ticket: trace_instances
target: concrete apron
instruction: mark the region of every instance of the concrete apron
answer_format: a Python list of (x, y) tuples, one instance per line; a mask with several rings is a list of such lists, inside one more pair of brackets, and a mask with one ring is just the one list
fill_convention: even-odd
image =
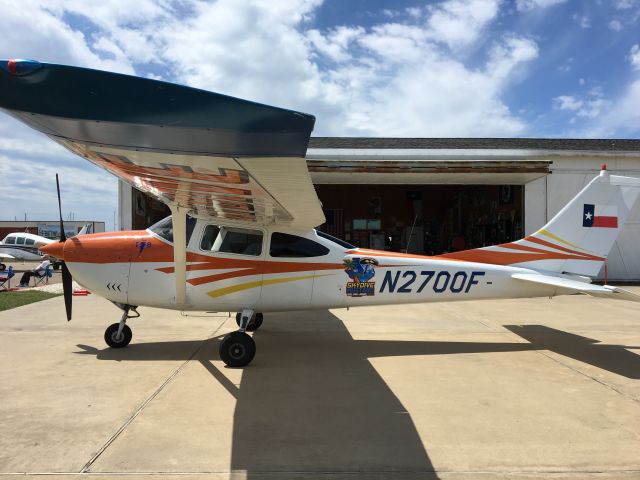
[(74, 298), (74, 321), (65, 323), (62, 297), (0, 313), (0, 474), (56, 473), (71, 478), (84, 471), (96, 478), (111, 478), (119, 473), (184, 478), (342, 478), (536, 478), (542, 475), (563, 478), (603, 477), (640, 478), (640, 328), (637, 305), (575, 296), (552, 299), (513, 300), (370, 308), (265, 315), (265, 324), (254, 336), (258, 346), (256, 359), (246, 370), (225, 368), (217, 356), (218, 339), (237, 326), (226, 314), (188, 314), (141, 307), (142, 318), (128, 322), (135, 334), (131, 346), (121, 350), (109, 350), (101, 337), (107, 325), (119, 320), (119, 310), (103, 299), (94, 295)]

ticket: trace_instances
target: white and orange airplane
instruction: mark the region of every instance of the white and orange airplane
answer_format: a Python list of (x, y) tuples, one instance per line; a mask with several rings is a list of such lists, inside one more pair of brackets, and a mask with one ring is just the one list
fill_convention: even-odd
[(542, 229), (516, 242), (430, 257), (358, 248), (315, 229), (326, 221), (303, 158), (315, 120), (312, 116), (158, 81), (85, 69), (23, 60), (0, 61), (0, 108), (61, 144), (171, 207), (171, 216), (145, 230), (103, 233), (69, 238), (42, 248), (44, 252), (62, 259), (67, 319), (71, 319), (71, 273), (81, 285), (108, 299), (124, 311), (120, 321), (106, 328), (105, 339), (110, 347), (125, 347), (133, 336), (126, 323), (140, 305), (181, 310), (236, 311), (239, 330), (226, 335), (219, 345), (220, 358), (229, 366), (247, 366), (255, 356), (255, 342), (246, 332), (259, 328), (266, 312), (463, 300), (534, 297), (579, 293), (610, 298), (640, 301), (639, 296), (613, 286), (591, 284), (590, 278), (598, 274), (640, 191), (640, 179), (610, 175), (605, 168)]

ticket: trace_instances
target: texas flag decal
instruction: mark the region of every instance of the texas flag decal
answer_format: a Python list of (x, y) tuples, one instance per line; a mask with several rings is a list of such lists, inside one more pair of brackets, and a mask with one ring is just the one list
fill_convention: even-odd
[(583, 227), (618, 228), (617, 206), (604, 206), (589, 204), (584, 204), (583, 219)]

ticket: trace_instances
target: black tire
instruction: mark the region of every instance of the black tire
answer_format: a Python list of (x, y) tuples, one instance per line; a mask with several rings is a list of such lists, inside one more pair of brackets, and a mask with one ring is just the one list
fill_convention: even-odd
[(6, 265), (2, 263), (0, 263), (0, 271), (5, 271), (6, 269)]
[(255, 343), (252, 337), (245, 333), (241, 332), (231, 332), (224, 337), (219, 346), (219, 354), (222, 361), (229, 367), (242, 367), (248, 365), (253, 359), (255, 355), (256, 349)]
[(132, 332), (128, 325), (124, 325), (120, 339), (116, 338), (117, 333), (119, 325), (119, 323), (114, 323), (108, 327), (105, 331), (104, 337), (105, 341), (109, 347), (114, 348), (121, 348), (125, 347), (129, 344), (132, 339)]
[[(263, 313), (255, 313), (249, 323), (246, 329), (248, 331), (255, 331), (259, 329), (263, 322)], [(236, 322), (239, 328), (241, 324), (241, 312), (236, 313)]]

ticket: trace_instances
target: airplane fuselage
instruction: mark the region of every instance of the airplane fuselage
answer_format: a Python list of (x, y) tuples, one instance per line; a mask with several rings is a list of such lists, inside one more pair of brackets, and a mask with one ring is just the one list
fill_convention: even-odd
[(247, 308), (262, 312), (351, 307), (372, 305), (416, 303), (513, 297), (554, 296), (556, 288), (542, 285), (524, 285), (511, 277), (515, 273), (532, 273), (529, 269), (355, 248), (340, 244), (315, 231), (291, 231), (281, 228), (245, 228), (194, 220), (187, 245), (186, 303), (176, 303), (173, 247), (164, 230), (154, 230), (105, 233), (72, 238), (65, 242), (63, 255), (72, 275), (80, 284), (111, 301), (123, 304), (186, 310), (239, 311)]

